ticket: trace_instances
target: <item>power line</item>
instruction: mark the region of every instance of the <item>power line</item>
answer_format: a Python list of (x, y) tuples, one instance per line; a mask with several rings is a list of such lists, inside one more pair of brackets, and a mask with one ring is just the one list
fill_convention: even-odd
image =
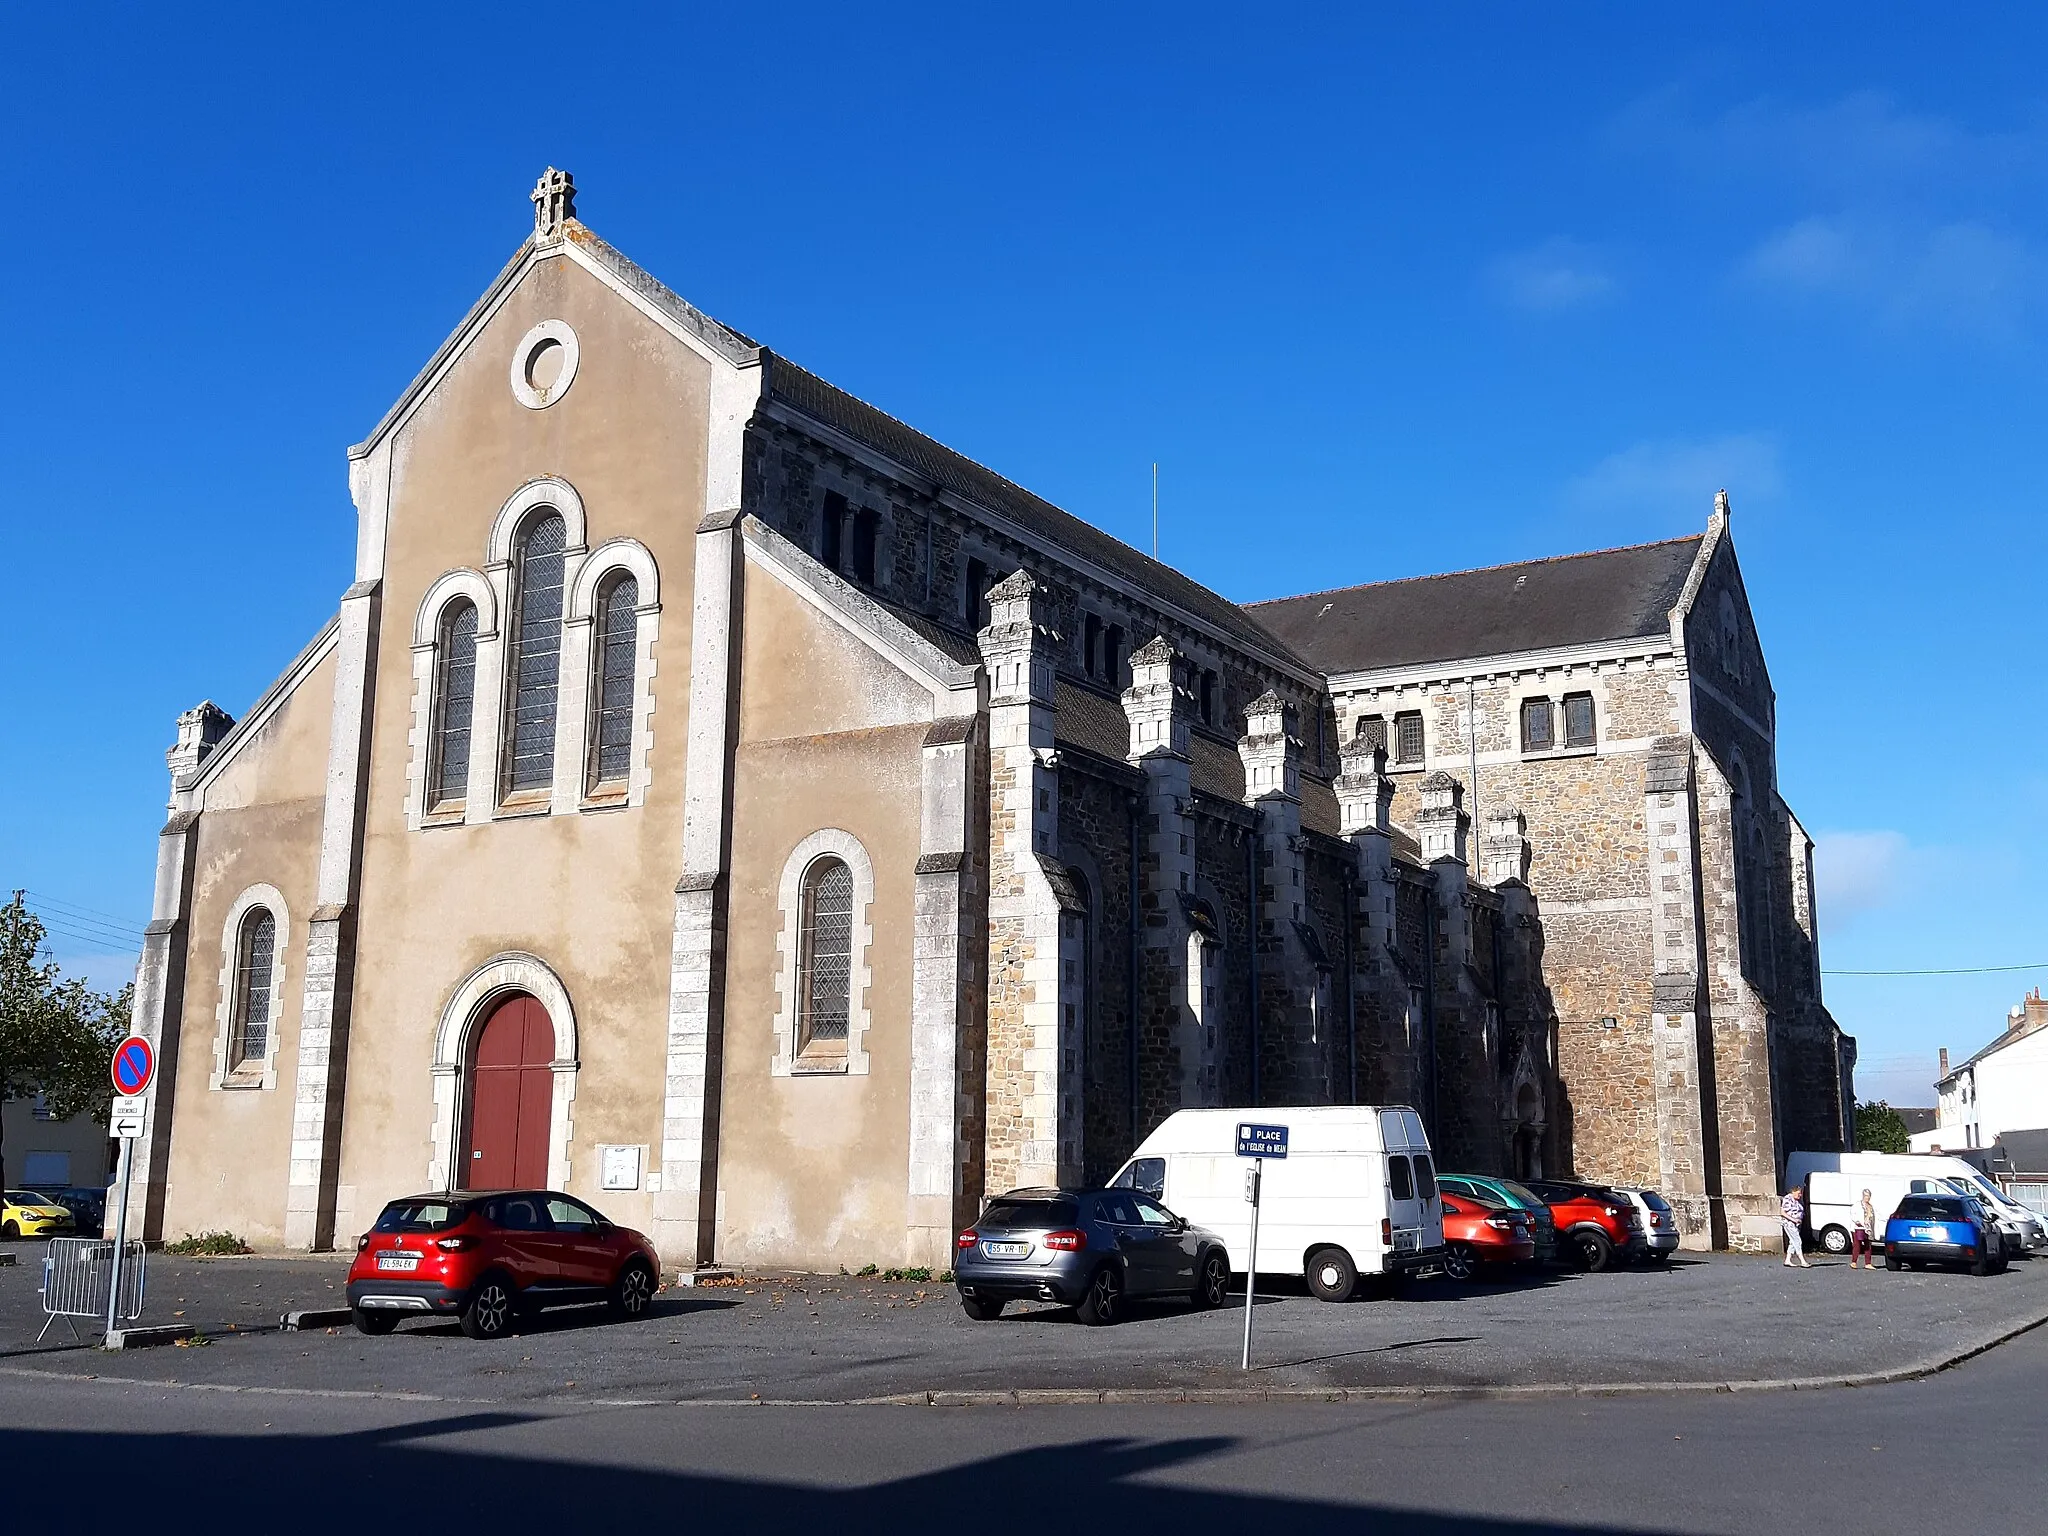
[(2048, 970), (2048, 962), (2033, 964), (1924, 969), (1841, 970), (1825, 968), (1821, 974), (1831, 976), (1898, 977), (1964, 975)]
[(142, 934), (143, 928), (113, 914), (76, 904), (33, 890), (25, 890), (22, 895), (33, 900), (38, 909), (47, 908), (106, 927)]

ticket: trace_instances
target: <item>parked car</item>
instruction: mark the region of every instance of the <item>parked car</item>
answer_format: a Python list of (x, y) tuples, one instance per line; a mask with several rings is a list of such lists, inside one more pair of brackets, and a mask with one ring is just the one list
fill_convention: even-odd
[(46, 1187), (29, 1191), (47, 1202), (62, 1206), (72, 1214), (76, 1234), (83, 1236), (97, 1236), (101, 1234), (104, 1218), (106, 1190), (62, 1185), (54, 1188)]
[(1916, 1269), (1925, 1264), (1968, 1265), (1974, 1275), (1982, 1276), (2005, 1269), (2007, 1262), (2004, 1246), (1994, 1218), (1976, 1200), (1957, 1194), (1909, 1194), (1887, 1220), (1885, 1230), (1885, 1262), (1887, 1270)]
[(1128, 1188), (1081, 1190), (1026, 1188), (991, 1199), (974, 1225), (957, 1234), (954, 1279), (965, 1313), (975, 1320), (993, 1320), (1013, 1300), (1046, 1300), (1074, 1306), (1081, 1322), (1101, 1326), (1119, 1321), (1129, 1298), (1183, 1297), (1199, 1308), (1214, 1308), (1224, 1301), (1231, 1271), (1228, 1252), (1220, 1237), (1179, 1217), (1142, 1192)]
[(1645, 1245), (1639, 1256), (1652, 1263), (1664, 1263), (1680, 1244), (1680, 1235), (1675, 1211), (1659, 1192), (1645, 1187), (1633, 1186), (1611, 1186), (1612, 1192), (1627, 1197), (1636, 1208), (1644, 1231)]
[(1557, 1263), (1562, 1259), (1555, 1220), (1548, 1206), (1535, 1193), (1516, 1181), (1488, 1176), (1438, 1173), (1438, 1183), (1441, 1190), (1486, 1205), (1523, 1213), (1528, 1218), (1534, 1249), (1534, 1263), (1547, 1266)]
[(424, 1193), (392, 1201), (384, 1208), (372, 1230), (360, 1237), (347, 1282), (347, 1298), (357, 1330), (370, 1335), (389, 1334), (407, 1315), (455, 1315), (464, 1333), (475, 1339), (498, 1338), (511, 1331), (520, 1315), (555, 1306), (605, 1302), (615, 1316), (630, 1320), (647, 1314), (658, 1284), (659, 1260), (649, 1240), (637, 1231), (614, 1225), (585, 1203), (558, 1191)]
[(1350, 1299), (1362, 1275), (1393, 1279), (1441, 1265), (1443, 1240), (1433, 1161), (1420, 1119), (1411, 1108), (1359, 1106), (1322, 1106), (1255, 1110), (1180, 1110), (1166, 1117), (1111, 1181), (1112, 1187), (1138, 1189), (1218, 1234), (1233, 1256), (1248, 1253), (1251, 1208), (1244, 1198), (1248, 1160), (1236, 1156), (1236, 1126), (1245, 1121), (1285, 1126), (1291, 1139), (1285, 1159), (1268, 1159), (1263, 1172), (1258, 1263), (1261, 1273), (1303, 1275), (1312, 1293), (1326, 1302)]
[(11, 1189), (0, 1195), (0, 1237), (9, 1240), (25, 1237), (71, 1236), (76, 1226), (71, 1212), (61, 1205), (29, 1190)]
[(2008, 1252), (2021, 1256), (2048, 1249), (2048, 1224), (2009, 1197), (1968, 1160), (1949, 1154), (1893, 1154), (1870, 1152), (1794, 1152), (1788, 1160), (1788, 1179), (1807, 1186), (1807, 1221), (1820, 1246), (1834, 1252), (1846, 1251), (1862, 1189), (1870, 1189), (1879, 1222), (1906, 1195), (1954, 1191), (1979, 1201), (1998, 1222)]
[(1529, 1180), (1526, 1185), (1549, 1205), (1565, 1250), (1580, 1270), (1603, 1271), (1618, 1260), (1631, 1260), (1648, 1249), (1640, 1212), (1629, 1198), (1605, 1187), (1573, 1181)]
[(1531, 1263), (1536, 1252), (1528, 1217), (1524, 1213), (1445, 1191), (1441, 1197), (1445, 1249), (1443, 1263), (1444, 1274), (1456, 1281), (1468, 1281), (1478, 1276), (1483, 1269)]

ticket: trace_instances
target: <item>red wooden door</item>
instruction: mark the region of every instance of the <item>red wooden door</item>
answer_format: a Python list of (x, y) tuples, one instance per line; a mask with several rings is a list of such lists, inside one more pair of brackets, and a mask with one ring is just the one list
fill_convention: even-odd
[(471, 1189), (541, 1188), (547, 1181), (553, 1076), (550, 1066), (555, 1045), (551, 1021), (542, 1005), (529, 995), (515, 994), (498, 1003), (479, 1032), (471, 1066), (469, 1133), (463, 1161), (463, 1187)]

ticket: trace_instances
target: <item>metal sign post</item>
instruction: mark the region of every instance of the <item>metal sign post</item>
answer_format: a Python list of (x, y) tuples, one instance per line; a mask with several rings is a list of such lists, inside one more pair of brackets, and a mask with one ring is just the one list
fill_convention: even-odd
[(1246, 1270), (1246, 1298), (1241, 1361), (1241, 1369), (1249, 1371), (1256, 1287), (1256, 1265), (1264, 1160), (1287, 1157), (1288, 1127), (1241, 1123), (1237, 1127), (1237, 1155), (1253, 1160), (1247, 1171), (1246, 1198), (1252, 1206), (1249, 1247)]
[(141, 1101), (154, 1075), (155, 1052), (147, 1038), (130, 1035), (116, 1049), (111, 1066), (112, 1083), (125, 1102), (117, 1102), (111, 1126), (121, 1141), (120, 1195), (119, 1212), (114, 1241), (106, 1317), (106, 1345), (112, 1346), (121, 1296), (123, 1263), (126, 1251), (134, 1143), (143, 1133), (145, 1118)]

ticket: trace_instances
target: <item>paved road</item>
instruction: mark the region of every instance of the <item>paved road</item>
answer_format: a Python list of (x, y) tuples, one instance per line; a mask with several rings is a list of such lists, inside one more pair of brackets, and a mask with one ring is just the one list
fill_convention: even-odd
[(143, 1490), (134, 1529), (288, 1528), (305, 1536), (459, 1521), (463, 1529), (627, 1529), (653, 1520), (680, 1530), (903, 1532), (954, 1519), (973, 1528), (1386, 1533), (1433, 1536), (1525, 1536), (1574, 1530), (1724, 1533), (1795, 1530), (2030, 1532), (2048, 1526), (2048, 1469), (2039, 1453), (2039, 1427), (2048, 1421), (2048, 1330), (2039, 1330), (1938, 1377), (1894, 1386), (1826, 1391), (1530, 1402), (1051, 1408), (492, 1407), (57, 1380), (0, 1372), (0, 1444), (7, 1446), (9, 1528), (72, 1530), (81, 1504), (112, 1485)]
[[(1023, 1309), (994, 1324), (966, 1320), (950, 1288), (813, 1278), (663, 1294), (654, 1318), (627, 1326), (586, 1313), (557, 1313), (512, 1340), (480, 1347), (446, 1324), (409, 1323), (385, 1340), (350, 1331), (236, 1336), (227, 1330), (273, 1325), (287, 1306), (337, 1304), (344, 1270), (332, 1260), (176, 1261), (153, 1255), (148, 1320), (198, 1323), (216, 1338), (208, 1348), (127, 1353), (112, 1365), (71, 1347), (36, 1347), (35, 1249), (21, 1244), (24, 1266), (0, 1271), (0, 1366), (190, 1381), (419, 1392), (503, 1403), (563, 1398), (835, 1400), (929, 1390), (1104, 1387), (1238, 1387), (1239, 1310), (1199, 1315), (1180, 1305), (1158, 1307), (1108, 1331), (1082, 1328), (1060, 1309)], [(1663, 1270), (1563, 1276), (1519, 1287), (1419, 1283), (1405, 1299), (1327, 1306), (1300, 1294), (1261, 1302), (1253, 1386), (1313, 1387), (1753, 1380), (1889, 1370), (1963, 1350), (2048, 1314), (2048, 1260), (2032, 1260), (1996, 1277), (1851, 1271), (1840, 1262), (1790, 1272), (1776, 1261), (1717, 1256)]]

